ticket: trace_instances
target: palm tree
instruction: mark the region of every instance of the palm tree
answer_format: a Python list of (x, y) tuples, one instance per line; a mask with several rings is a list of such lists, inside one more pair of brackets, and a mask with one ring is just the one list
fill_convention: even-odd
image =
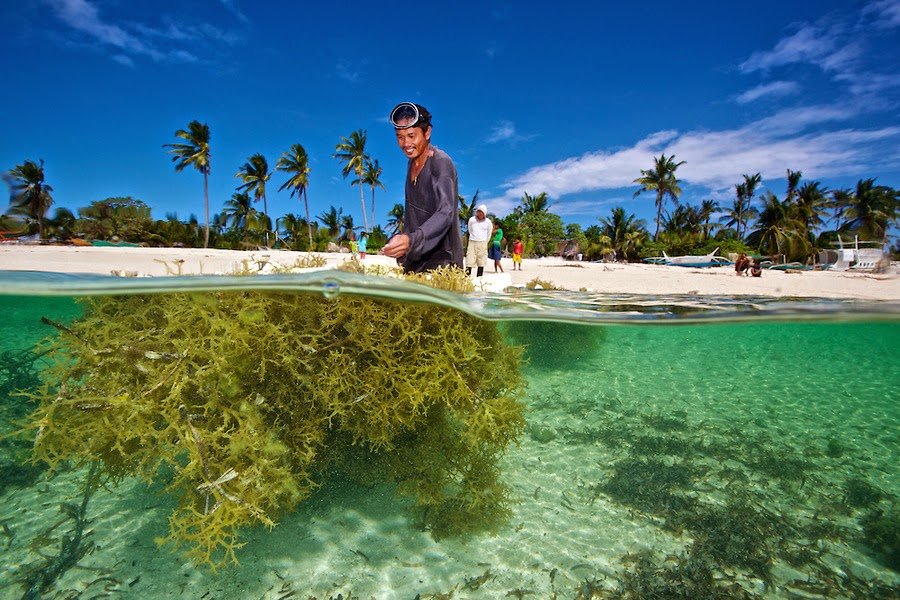
[[(243, 183), (236, 189), (249, 192), (254, 192), (254, 201), (258, 202), (261, 198), (264, 206), (263, 214), (267, 223), (269, 220), (267, 209), (266, 190), (266, 185), (271, 176), (266, 158), (261, 154), (258, 153), (251, 156), (248, 161), (239, 170), (234, 177), (241, 179)], [(265, 241), (267, 247), (269, 244), (269, 232), (267, 228), (265, 235)]]
[[(366, 161), (366, 167), (362, 182), (370, 186), (372, 196), (371, 203), (372, 226), (374, 227), (375, 216), (375, 188), (378, 187), (385, 191), (385, 187), (379, 179), (383, 171), (379, 164), (379, 162), (376, 158), (374, 161), (370, 160)], [(371, 233), (371, 229), (368, 231)]]
[(60, 239), (67, 239), (73, 237), (74, 232), (77, 222), (77, 218), (71, 210), (63, 207), (57, 207), (53, 217), (47, 221), (48, 228), (51, 235)]
[(388, 220), (387, 222), (388, 226), (392, 228), (392, 235), (396, 235), (403, 232), (404, 224), (404, 215), (405, 209), (404, 204), (396, 203), (388, 214)]
[(280, 192), (286, 188), (291, 188), (291, 198), (296, 192), (298, 199), (302, 193), (304, 202), (310, 249), (313, 247), (312, 228), (306, 191), (309, 184), (309, 174), (311, 170), (308, 164), (308, 156), (301, 144), (295, 144), (278, 159), (276, 166), (276, 170), (293, 174), (279, 189)]
[(44, 162), (41, 158), (39, 164), (31, 160), (25, 160), (23, 164), (15, 166), (4, 178), (10, 183), (11, 191), (10, 214), (23, 215), (37, 223), (39, 239), (44, 239), (44, 216), (53, 202), (51, 194), (53, 188), (45, 183)]
[(664, 203), (667, 198), (677, 205), (678, 199), (682, 192), (675, 174), (677, 168), (687, 161), (674, 162), (675, 156), (667, 157), (663, 153), (659, 158), (654, 158), (655, 166), (648, 170), (641, 170), (642, 176), (632, 181), (642, 187), (633, 194), (635, 198), (643, 191), (656, 191), (655, 203), (657, 210), (655, 238), (658, 238)]
[(705, 242), (709, 237), (713, 230), (719, 226), (710, 222), (712, 214), (720, 210), (720, 207), (717, 201), (713, 199), (707, 199), (702, 201), (700, 208), (700, 213), (703, 224), (703, 236)]
[(521, 202), (522, 211), (526, 214), (535, 214), (547, 212), (549, 205), (548, 193), (543, 192), (535, 196), (531, 196), (526, 192), (524, 192)]
[(789, 202), (793, 202), (798, 189), (800, 180), (802, 177), (802, 171), (792, 171), (787, 168), (787, 186), (785, 198), (785, 201)]
[(333, 156), (344, 163), (342, 173), (345, 179), (352, 171), (357, 177), (350, 185), (359, 185), (360, 191), (360, 197), (365, 229), (369, 231), (363, 192), (364, 175), (369, 158), (365, 151), (367, 134), (365, 130), (360, 129), (351, 133), (350, 138), (342, 137), (340, 143), (336, 145), (336, 152)]
[(864, 180), (859, 180), (854, 191), (841, 196), (842, 203), (839, 209), (842, 220), (839, 231), (853, 231), (862, 238), (875, 239), (886, 239), (890, 225), (896, 222), (900, 213), (900, 191), (886, 186), (875, 186), (875, 178)]
[(204, 195), (206, 223), (205, 229), (204, 248), (208, 247), (209, 239), (209, 209), (208, 178), (210, 171), (210, 131), (207, 124), (194, 120), (188, 124), (188, 130), (180, 129), (175, 132), (175, 136), (186, 141), (184, 143), (164, 144), (163, 148), (169, 148), (177, 173), (189, 166), (192, 166), (204, 175)]
[(467, 227), (468, 219), (474, 214), (474, 208), (477, 204), (478, 195), (480, 190), (477, 189), (470, 202), (467, 203), (465, 199), (462, 195), (458, 195), (458, 218), (460, 222), (460, 231)]
[(329, 234), (332, 238), (337, 238), (340, 233), (340, 229), (342, 221), (342, 209), (337, 209), (332, 205), (328, 211), (323, 213), (317, 217), (328, 230)]
[[(743, 174), (744, 181), (743, 185), (744, 201), (741, 207), (740, 218), (738, 225), (738, 239), (741, 239), (742, 233), (746, 234), (746, 225), (749, 221), (749, 219), (756, 216), (749, 214), (752, 210), (753, 199), (755, 195), (757, 186), (761, 183), (761, 174), (758, 172), (751, 176)], [(743, 232), (739, 229), (743, 226)]]
[(798, 222), (792, 215), (791, 207), (787, 200), (781, 201), (771, 191), (762, 197), (763, 208), (755, 225), (756, 229), (747, 236), (747, 243), (763, 252), (770, 254), (788, 255), (796, 241), (803, 241), (798, 234)]
[(620, 206), (612, 209), (610, 216), (600, 218), (602, 234), (610, 238), (612, 248), (617, 253), (622, 252), (623, 258), (627, 258), (627, 253), (640, 238), (636, 238), (633, 236), (626, 241), (627, 234), (641, 230), (644, 226), (644, 221), (636, 218), (634, 214), (627, 214), (624, 208)]
[(288, 213), (275, 222), (279, 230), (284, 232), (284, 239), (289, 241), (292, 248), (297, 248), (297, 243), (302, 231), (306, 230), (310, 236), (310, 245), (308, 248), (311, 252), (312, 248), (311, 224), (307, 222), (304, 218), (298, 216), (292, 213)]
[(344, 239), (351, 240), (351, 233), (355, 232), (359, 227), (355, 226), (352, 215), (348, 214), (341, 217), (341, 227), (344, 229), (343, 236)]
[(242, 232), (245, 238), (254, 211), (249, 194), (246, 192), (236, 192), (232, 194), (231, 199), (226, 202), (222, 213), (231, 227)]
[(819, 181), (806, 182), (795, 194), (797, 199), (793, 207), (796, 211), (796, 216), (802, 227), (801, 234), (805, 235), (812, 243), (813, 239), (813, 232), (823, 224), (823, 216), (829, 207), (828, 190), (822, 188)]

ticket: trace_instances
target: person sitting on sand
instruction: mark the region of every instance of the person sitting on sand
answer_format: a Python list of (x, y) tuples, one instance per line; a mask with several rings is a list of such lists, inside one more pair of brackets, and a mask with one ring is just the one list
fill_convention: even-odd
[(738, 276), (747, 275), (747, 271), (750, 267), (750, 259), (745, 253), (741, 253), (735, 263), (735, 271)]
[(762, 268), (761, 263), (759, 258), (754, 258), (752, 265), (749, 270), (752, 277), (761, 277)]

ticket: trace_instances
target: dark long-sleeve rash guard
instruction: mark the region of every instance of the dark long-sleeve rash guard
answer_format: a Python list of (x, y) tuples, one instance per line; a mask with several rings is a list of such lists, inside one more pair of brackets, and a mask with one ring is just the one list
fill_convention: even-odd
[(442, 265), (455, 265), (461, 268), (463, 264), (462, 244), (458, 218), (458, 185), (457, 172), (451, 158), (444, 152), (432, 145), (433, 155), (429, 157), (415, 181), (411, 178), (412, 160), (409, 161), (406, 180), (405, 197), (404, 232), (409, 235), (410, 245), (402, 265), (405, 271), (426, 271)]

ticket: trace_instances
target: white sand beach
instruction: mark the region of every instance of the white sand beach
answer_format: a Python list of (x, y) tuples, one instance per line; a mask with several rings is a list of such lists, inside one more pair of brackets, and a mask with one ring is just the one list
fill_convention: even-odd
[[(598, 263), (565, 261), (559, 258), (524, 259), (522, 271), (512, 271), (512, 260), (504, 259), (505, 274), (494, 274), (491, 265), (486, 269), (484, 289), (501, 290), (509, 285), (520, 286), (539, 278), (558, 288), (575, 291), (584, 290), (601, 293), (662, 295), (679, 294), (710, 296), (733, 296), (800, 297), (871, 300), (900, 300), (900, 268), (894, 263), (887, 273), (812, 271), (782, 271), (766, 270), (760, 278), (738, 277), (730, 267), (710, 268), (690, 268), (644, 264)], [(125, 274), (143, 276), (226, 274), (245, 268), (255, 270), (268, 262), (289, 266), (306, 257), (307, 253), (275, 250), (249, 251), (202, 249), (0, 245), (0, 270), (103, 274)], [(319, 253), (332, 269), (351, 258), (349, 254)], [(364, 264), (395, 266), (394, 260), (378, 255), (368, 255)]]

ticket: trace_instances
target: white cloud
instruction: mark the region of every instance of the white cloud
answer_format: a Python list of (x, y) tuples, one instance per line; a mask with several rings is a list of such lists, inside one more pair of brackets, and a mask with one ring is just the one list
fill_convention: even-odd
[(508, 143), (513, 146), (520, 142), (529, 140), (534, 138), (534, 135), (526, 135), (518, 133), (515, 126), (511, 121), (505, 120), (501, 120), (491, 131), (489, 135), (484, 139), (485, 143), (492, 144), (504, 142)]
[[(110, 46), (120, 51), (110, 57), (115, 61), (130, 66), (134, 64), (132, 56), (146, 56), (157, 62), (192, 63), (200, 60), (193, 51), (183, 48), (170, 48), (172, 41), (187, 44), (206, 41), (233, 44), (240, 40), (240, 36), (224, 31), (205, 23), (194, 25), (181, 25), (169, 22), (162, 28), (151, 27), (140, 23), (113, 23), (101, 17), (99, 10), (95, 4), (88, 0), (46, 0), (59, 19), (74, 30), (86, 35), (103, 45)], [(161, 50), (157, 43), (161, 39), (166, 48)]]
[(746, 104), (767, 96), (781, 97), (797, 93), (799, 87), (796, 82), (788, 81), (773, 81), (773, 82), (762, 84), (744, 92), (736, 97), (736, 101), (740, 104)]
[(875, 25), (880, 28), (886, 29), (900, 26), (900, 1), (896, 0), (878, 0), (870, 4), (863, 9), (864, 16), (873, 16), (875, 20)]
[(113, 61), (114, 61), (124, 66), (130, 67), (134, 67), (134, 62), (131, 58), (126, 55), (122, 54), (116, 54), (111, 57)]
[(871, 97), (878, 92), (900, 85), (900, 80), (893, 71), (888, 74), (880, 74), (872, 70), (872, 65), (884, 63), (872, 51), (871, 46), (873, 42), (872, 27), (887, 29), (900, 26), (900, 0), (880, 0), (863, 8), (860, 14), (864, 18), (856, 23), (834, 16), (825, 17), (815, 24), (805, 23), (796, 32), (778, 41), (772, 50), (755, 52), (739, 66), (741, 71), (747, 73), (758, 71), (768, 72), (775, 68), (792, 64), (806, 64), (814, 66), (831, 75), (835, 80), (848, 84), (848, 90), (854, 95)]
[[(659, 132), (640, 140), (631, 147), (612, 151), (596, 151), (535, 167), (505, 182), (503, 197), (492, 202), (513, 207), (525, 191), (534, 194), (544, 192), (558, 202), (565, 196), (578, 193), (627, 188), (637, 189), (633, 182), (642, 170), (652, 166), (654, 157), (660, 154), (673, 155), (687, 162), (678, 169), (679, 179), (686, 184), (699, 186), (712, 192), (728, 189), (746, 173), (760, 172), (764, 179), (783, 177), (785, 169), (802, 170), (806, 177), (819, 178), (870, 172), (876, 165), (898, 160), (897, 152), (889, 157), (878, 143), (900, 145), (900, 126), (870, 130), (843, 129), (835, 131), (802, 133), (809, 125), (838, 120), (850, 116), (851, 112), (829, 107), (812, 107), (777, 114), (739, 128), (717, 131)], [(558, 213), (566, 210), (561, 203), (555, 205)]]
[(833, 52), (837, 43), (835, 31), (826, 31), (816, 25), (805, 25), (794, 34), (777, 42), (772, 50), (754, 52), (745, 62), (740, 65), (740, 69), (745, 72), (753, 72), (759, 70), (767, 70), (775, 67), (793, 63), (804, 62), (816, 64)]
[(249, 24), (249, 20), (245, 14), (243, 13), (238, 5), (236, 0), (220, 0), (221, 4), (233, 15), (245, 24)]

